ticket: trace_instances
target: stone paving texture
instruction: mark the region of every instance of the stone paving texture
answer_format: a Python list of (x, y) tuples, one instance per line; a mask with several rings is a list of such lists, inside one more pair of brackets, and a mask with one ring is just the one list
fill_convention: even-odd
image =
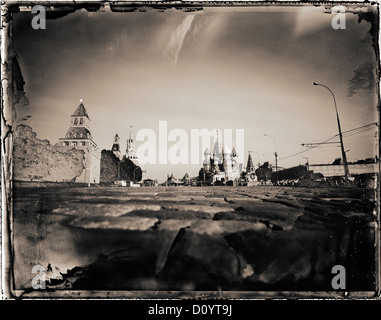
[(348, 290), (370, 291), (374, 289), (375, 257), (374, 245), (375, 227), (375, 206), (374, 191), (369, 189), (308, 188), (263, 186), (259, 187), (151, 187), (141, 188), (105, 187), (77, 188), (73, 187), (23, 188), (16, 186), (13, 199), (14, 207), (13, 225), (14, 247), (14, 273), (16, 289), (31, 289), (31, 280), (35, 275), (31, 273), (32, 266), (39, 264), (48, 268), (48, 288), (58, 290), (178, 290), (182, 291), (205, 290), (244, 291), (273, 290), (331, 290), (332, 267), (338, 263), (346, 267)]

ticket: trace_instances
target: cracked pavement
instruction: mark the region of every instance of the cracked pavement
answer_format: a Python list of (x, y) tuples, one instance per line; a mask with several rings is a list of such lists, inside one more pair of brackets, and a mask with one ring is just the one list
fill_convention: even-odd
[(259, 187), (160, 187), (132, 188), (114, 187), (84, 188), (72, 187), (28, 188), (16, 186), (14, 192), (14, 271), (16, 288), (30, 291), (32, 275), (31, 270), (34, 265), (49, 266), (47, 274), (47, 289), (52, 290), (132, 290), (186, 291), (203, 290), (247, 291), (270, 290), (331, 290), (332, 266), (340, 264), (346, 268), (348, 290), (368, 291), (374, 289), (375, 255), (374, 247), (375, 217), (374, 190), (350, 188), (308, 188), (263, 186)]

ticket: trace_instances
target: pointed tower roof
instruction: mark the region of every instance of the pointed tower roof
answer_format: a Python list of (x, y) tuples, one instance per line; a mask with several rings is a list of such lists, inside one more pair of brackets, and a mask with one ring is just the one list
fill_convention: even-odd
[(219, 133), (220, 129), (216, 129), (217, 140), (216, 138), (218, 144), (219, 142), (220, 144), (219, 137)]
[(253, 170), (254, 168), (253, 159), (252, 161), (251, 155), (249, 152), (247, 163), (247, 171)]
[(129, 139), (132, 140), (133, 138), (132, 126), (130, 126), (130, 128)]
[(83, 127), (70, 127), (68, 131), (67, 132), (66, 137), (72, 139), (82, 139), (86, 138), (92, 139), (91, 133), (90, 132), (87, 128)]
[(223, 146), (220, 142), (219, 131), (221, 130), (217, 129), (216, 130), (216, 138), (213, 150), (213, 156), (215, 155), (219, 155), (223, 154)]
[(80, 104), (77, 108), (72, 116), (84, 116), (88, 118), (89, 119), (90, 119), (84, 106), (82, 100), (80, 100), (81, 103)]
[(237, 157), (237, 153), (235, 147), (233, 147), (231, 154), (232, 157)]

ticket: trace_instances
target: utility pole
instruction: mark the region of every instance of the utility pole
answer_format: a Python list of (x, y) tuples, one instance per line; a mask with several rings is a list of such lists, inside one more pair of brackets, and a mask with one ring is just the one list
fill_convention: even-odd
[(325, 85), (315, 82), (312, 84), (322, 86), (328, 90), (332, 95), (334, 102), (338, 127), (340, 140), (341, 150), (343, 162), (344, 169), (345, 181), (348, 181), (349, 171), (346, 155), (344, 147), (342, 134), (340, 122), (337, 108), (335, 96), (331, 89), (330, 89), (326, 86)]
[(276, 173), (276, 182), (277, 186), (279, 182), (278, 173), (278, 168), (277, 157), (278, 155), (276, 150), (275, 153), (275, 157)]

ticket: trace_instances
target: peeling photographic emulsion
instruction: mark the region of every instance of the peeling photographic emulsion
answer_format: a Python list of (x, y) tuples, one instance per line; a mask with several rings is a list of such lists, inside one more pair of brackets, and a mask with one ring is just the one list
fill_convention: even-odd
[(225, 305), (196, 305), (191, 309), (163, 309), (154, 303), (148, 314), (232, 314), (228, 299), (289, 298), (377, 299), (380, 295), (379, 129), (380, 119), (379, 78), (379, 6), (371, 3), (226, 2), (36, 1), (3, 1), (1, 5), (1, 179), (2, 204), (1, 235), (2, 299), (68, 298), (73, 299), (186, 299), (227, 299)]

